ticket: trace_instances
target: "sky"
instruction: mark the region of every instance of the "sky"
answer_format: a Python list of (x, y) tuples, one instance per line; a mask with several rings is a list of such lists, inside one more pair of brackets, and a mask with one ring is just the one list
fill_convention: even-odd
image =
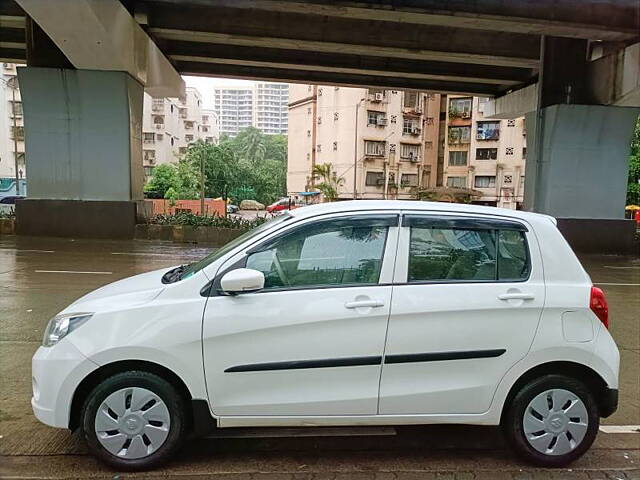
[(225, 85), (250, 85), (254, 83), (253, 81), (235, 79), (206, 77), (184, 76), (183, 77), (187, 86), (188, 86), (197, 88), (202, 95), (203, 99), (204, 108), (213, 108), (213, 90), (216, 86)]

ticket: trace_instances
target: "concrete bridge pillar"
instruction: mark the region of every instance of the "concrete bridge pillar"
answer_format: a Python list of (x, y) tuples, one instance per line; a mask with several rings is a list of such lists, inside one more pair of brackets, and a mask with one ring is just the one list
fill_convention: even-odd
[[(527, 139), (527, 154), (524, 201), (526, 209), (556, 217), (560, 229), (575, 249), (582, 252), (615, 253), (630, 252), (633, 248), (635, 226), (633, 221), (624, 220), (624, 213), (629, 163), (630, 142), (637, 117), (640, 112), (640, 108), (593, 105), (557, 104), (543, 108), (539, 113), (531, 112), (526, 115)], [(541, 115), (542, 121), (536, 121), (536, 115)]]
[(19, 202), (17, 206), (18, 230), (20, 234), (88, 237), (131, 238), (134, 230), (138, 205), (142, 200), (143, 173), (141, 132), (143, 100), (143, 86), (126, 72), (29, 67), (18, 70), (24, 108), (26, 149), (29, 165), (28, 186), (29, 198)]

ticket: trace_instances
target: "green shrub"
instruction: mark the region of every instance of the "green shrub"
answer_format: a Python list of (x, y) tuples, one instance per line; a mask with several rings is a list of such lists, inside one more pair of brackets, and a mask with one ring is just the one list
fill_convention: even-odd
[(12, 209), (8, 211), (6, 210), (0, 210), (0, 219), (14, 219), (15, 217), (15, 211)]
[(160, 214), (153, 217), (149, 220), (151, 224), (200, 227), (201, 226), (208, 226), (220, 228), (238, 229), (249, 230), (267, 221), (266, 217), (257, 217), (251, 220), (233, 217), (203, 216), (187, 212), (181, 212), (172, 215), (168, 214)]

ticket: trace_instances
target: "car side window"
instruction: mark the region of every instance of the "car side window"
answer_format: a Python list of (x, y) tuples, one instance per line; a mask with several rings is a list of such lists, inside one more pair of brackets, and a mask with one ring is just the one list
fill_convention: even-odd
[(246, 261), (246, 267), (261, 271), (265, 276), (265, 290), (273, 289), (302, 288), (342, 285), (376, 284), (379, 280), (389, 224), (389, 220), (371, 219), (338, 219), (308, 224), (282, 236), (255, 251), (250, 253)]
[(518, 281), (526, 280), (529, 276), (530, 264), (526, 239), (524, 232), (516, 228), (496, 229), (488, 225), (456, 226), (454, 222), (445, 222), (441, 225), (415, 222), (410, 227), (410, 241), (408, 271), (408, 282), (457, 282)]

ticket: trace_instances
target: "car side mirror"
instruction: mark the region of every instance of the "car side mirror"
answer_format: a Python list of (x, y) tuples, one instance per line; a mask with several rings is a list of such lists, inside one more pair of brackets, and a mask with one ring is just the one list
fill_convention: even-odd
[(238, 268), (224, 274), (220, 281), (220, 287), (223, 292), (227, 294), (234, 295), (253, 292), (261, 290), (264, 286), (265, 279), (263, 273), (256, 270), (245, 268)]

